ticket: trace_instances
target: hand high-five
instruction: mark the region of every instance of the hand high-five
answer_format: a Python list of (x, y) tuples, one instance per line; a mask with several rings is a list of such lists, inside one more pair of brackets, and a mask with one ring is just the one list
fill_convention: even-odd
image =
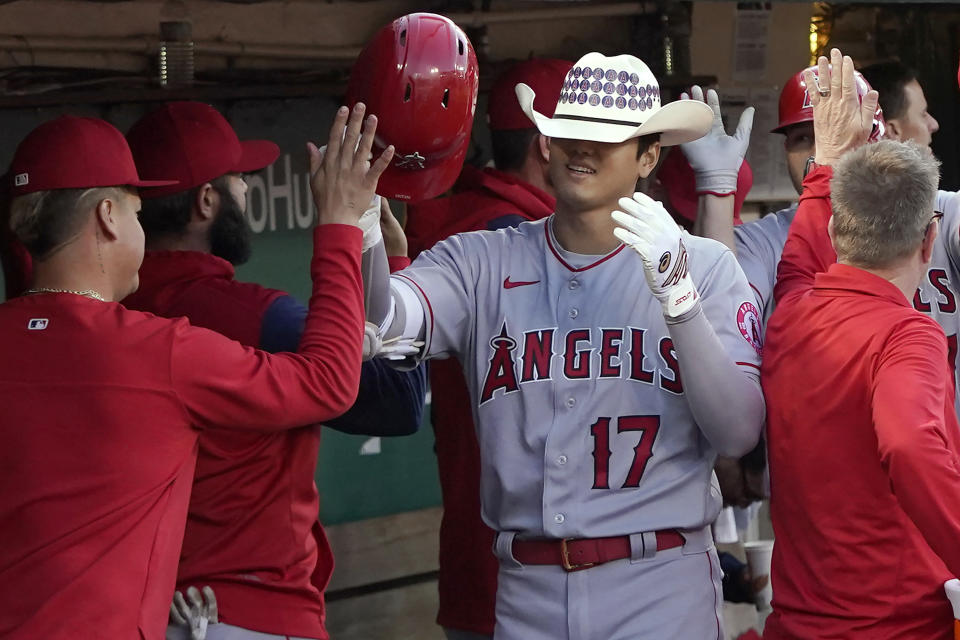
[[(705, 100), (701, 86), (694, 85), (691, 90), (693, 100), (704, 102), (713, 110), (714, 118), (711, 130), (706, 136), (680, 146), (695, 175), (696, 193), (728, 194), (736, 192), (738, 174), (749, 144), (755, 111), (753, 107), (747, 107), (742, 113), (736, 130), (733, 135), (728, 135), (724, 129), (718, 93), (712, 89), (708, 90)], [(683, 92), (681, 99), (692, 98)]]
[(832, 48), (830, 62), (822, 55), (818, 61), (818, 71), (816, 77), (811, 70), (804, 71), (804, 80), (813, 108), (816, 149), (815, 161), (823, 166), (833, 164), (845, 153), (866, 143), (873, 129), (873, 119), (878, 105), (878, 92), (872, 89), (860, 99), (857, 92), (853, 60), (848, 56), (843, 56), (838, 48)]
[(358, 102), (350, 113), (346, 107), (341, 107), (335, 116), (325, 152), (312, 143), (308, 143), (311, 191), (318, 211), (319, 224), (339, 223), (359, 226), (360, 218), (367, 210), (375, 194), (378, 179), (389, 164), (394, 154), (394, 146), (389, 146), (371, 163), (371, 151), (377, 124), (377, 117), (371, 114), (364, 122), (365, 105)]

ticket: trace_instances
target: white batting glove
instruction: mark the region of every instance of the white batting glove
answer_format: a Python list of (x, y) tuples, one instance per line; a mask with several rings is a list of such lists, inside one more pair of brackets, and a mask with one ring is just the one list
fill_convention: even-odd
[(363, 233), (362, 246), (362, 252), (365, 252), (378, 244), (382, 238), (382, 234), (380, 222), (381, 214), (381, 196), (375, 194), (368, 208), (360, 218), (358, 223)]
[(209, 623), (218, 623), (218, 609), (216, 599), (212, 588), (205, 586), (202, 592), (194, 587), (188, 587), (187, 594), (188, 604), (181, 591), (176, 591), (171, 605), (169, 619), (171, 625), (189, 629), (191, 640), (205, 640)]
[(402, 360), (419, 353), (420, 349), (424, 346), (424, 342), (409, 338), (394, 337), (383, 341), (378, 325), (366, 321), (364, 330), (363, 349), (363, 361), (367, 361), (375, 357), (379, 357), (389, 360)]
[[(712, 128), (707, 135), (694, 141), (680, 145), (683, 152), (694, 173), (697, 193), (730, 194), (736, 192), (738, 174), (748, 147), (753, 123), (755, 108), (747, 107), (742, 113), (735, 133), (731, 136), (726, 134), (723, 125), (718, 94), (715, 90), (709, 89), (705, 101), (712, 110), (714, 115)], [(701, 87), (694, 85), (691, 90), (692, 99), (703, 102), (704, 96)], [(691, 99), (684, 92), (680, 99)]]
[(695, 307), (700, 297), (688, 272), (688, 255), (683, 242), (680, 229), (660, 203), (642, 193), (636, 192), (632, 198), (620, 198), (618, 204), (621, 210), (615, 210), (610, 214), (618, 226), (613, 232), (619, 240), (637, 252), (642, 259), (646, 279), (654, 296), (660, 301), (666, 318), (677, 318)]

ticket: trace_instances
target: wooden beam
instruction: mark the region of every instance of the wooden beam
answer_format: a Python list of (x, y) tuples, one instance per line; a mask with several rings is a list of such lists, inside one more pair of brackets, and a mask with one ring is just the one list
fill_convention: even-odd
[(333, 592), (427, 573), (438, 570), (438, 535), (442, 509), (439, 507), (332, 526), (326, 529), (334, 553), (335, 569), (328, 592)]

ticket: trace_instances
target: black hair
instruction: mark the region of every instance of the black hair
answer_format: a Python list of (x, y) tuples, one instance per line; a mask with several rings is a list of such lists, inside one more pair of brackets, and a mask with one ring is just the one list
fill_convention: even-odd
[(508, 130), (491, 130), (492, 153), (495, 167), (502, 171), (517, 171), (522, 168), (527, 156), (529, 148), (538, 134), (538, 130), (535, 128)]
[(860, 70), (872, 88), (879, 92), (879, 102), (886, 119), (896, 119), (902, 117), (907, 107), (907, 97), (904, 89), (906, 85), (917, 79), (916, 73), (911, 69), (898, 61), (892, 60), (870, 65)]
[[(203, 185), (185, 191), (156, 198), (142, 198), (140, 217), (140, 222), (147, 239), (168, 236), (179, 236), (185, 233), (187, 225), (190, 221), (192, 209), (198, 193)], [(208, 181), (221, 198), (230, 197), (225, 175)]]
[(648, 149), (654, 142), (659, 142), (661, 135), (660, 133), (653, 133), (642, 136), (638, 138), (638, 144), (637, 159), (639, 159)]

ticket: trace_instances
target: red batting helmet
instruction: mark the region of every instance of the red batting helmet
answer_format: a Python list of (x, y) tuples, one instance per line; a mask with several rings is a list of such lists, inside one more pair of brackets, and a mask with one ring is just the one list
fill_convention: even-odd
[[(785, 128), (791, 125), (813, 121), (813, 108), (802, 77), (805, 69), (792, 76), (781, 92), (779, 102), (779, 124), (771, 131), (775, 133), (784, 133)], [(885, 121), (879, 103), (874, 116), (873, 127), (869, 141), (875, 142), (883, 137), (885, 132)], [(860, 99), (872, 88), (860, 72), (855, 70), (857, 92)], [(818, 76), (818, 66), (813, 66), (808, 68), (813, 71), (814, 75)]]
[(415, 202), (436, 197), (451, 187), (462, 167), (468, 148), (478, 89), (478, 67), (473, 47), (464, 32), (446, 17), (428, 13), (414, 13), (397, 19), (377, 32), (355, 62), (347, 89), (347, 103), (365, 102), (368, 112), (379, 117), (374, 150), (375, 155), (391, 143), (396, 149), (394, 159), (380, 178), (377, 191), (381, 196)]

